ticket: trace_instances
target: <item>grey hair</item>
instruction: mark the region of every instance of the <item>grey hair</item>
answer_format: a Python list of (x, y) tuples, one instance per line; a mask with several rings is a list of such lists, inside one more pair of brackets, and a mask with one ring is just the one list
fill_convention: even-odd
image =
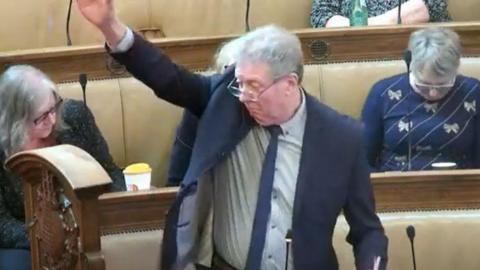
[(425, 71), (432, 72), (432, 74), (439, 77), (456, 75), (460, 63), (461, 51), (461, 47), (459, 37), (454, 31), (448, 29), (436, 27), (432, 27), (416, 31), (411, 35), (408, 47), (412, 54), (412, 59), (411, 66), (412, 72), (417, 73)]
[(273, 25), (268, 25), (259, 28), (245, 35), (241, 49), (238, 54), (238, 63), (247, 62), (259, 62), (267, 64), (270, 69), (270, 74), (274, 80), (275, 79), (290, 73), (295, 73), (298, 77), (300, 83), (303, 77), (303, 54), (300, 41), (297, 36), (280, 27)]
[(0, 77), (0, 146), (4, 153), (7, 157), (21, 150), (26, 138), (28, 129), (27, 125), (28, 121), (32, 121), (33, 114), (36, 113), (36, 109), (40, 106), (40, 97), (44, 96), (49, 93), (56, 94), (56, 86), (43, 72), (31, 66), (25, 65), (16, 65), (8, 68)]
[(223, 45), (218, 51), (215, 56), (214, 70), (218, 73), (222, 73), (225, 69), (225, 67), (235, 62), (236, 62), (239, 50), (241, 49), (242, 43), (244, 39), (243, 37), (238, 37), (236, 38), (231, 40), (223, 44)]

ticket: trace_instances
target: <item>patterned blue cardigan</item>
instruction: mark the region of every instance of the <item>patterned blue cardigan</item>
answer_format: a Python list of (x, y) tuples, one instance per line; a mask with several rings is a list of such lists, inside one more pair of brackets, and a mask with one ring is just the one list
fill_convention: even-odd
[[(429, 170), (433, 162), (456, 162), (459, 168), (480, 168), (480, 118), (476, 109), (480, 96), (479, 81), (473, 78), (458, 75), (451, 91), (443, 98), (437, 102), (428, 102), (413, 90), (406, 73), (381, 80), (374, 85), (366, 100), (362, 113), (362, 119), (365, 125), (367, 151), (369, 163), (374, 170), (385, 171), (402, 171), (407, 169), (409, 142), (410, 138), (411, 160), (412, 170)], [(411, 130), (409, 131), (409, 121)]]

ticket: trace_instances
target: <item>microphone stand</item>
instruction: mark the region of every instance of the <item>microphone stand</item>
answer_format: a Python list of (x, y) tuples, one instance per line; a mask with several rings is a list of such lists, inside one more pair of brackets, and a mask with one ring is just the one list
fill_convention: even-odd
[[(408, 146), (407, 159), (407, 171), (411, 171), (411, 162), (412, 150), (411, 133), (411, 129), (413, 126), (411, 119), (411, 114), (412, 112), (409, 107), (407, 107), (408, 111), (406, 118), (408, 127), (407, 132), (407, 142)], [(407, 49), (407, 50), (404, 51), (403, 57), (407, 67), (407, 72), (408, 80), (410, 80), (410, 65), (412, 56), (411, 51)], [(409, 105), (408, 102), (407, 105)]]
[(88, 81), (87, 79), (87, 75), (83, 73), (79, 74), (79, 82), (81, 86), (82, 90), (84, 103), (85, 107), (87, 107), (86, 92), (86, 86)]
[(415, 252), (413, 243), (411, 240), (410, 245), (411, 243), (411, 249), (413, 261), (413, 269), (415, 270), (417, 269), (416, 264)]
[(400, 24), (398, 25), (402, 24), (401, 14), (401, 10), (402, 0), (399, 0), (398, 11), (397, 20), (397, 24)]
[(285, 270), (288, 270), (289, 262), (289, 253), (292, 240), (292, 233), (291, 229), (289, 229), (285, 237), (286, 247), (286, 257), (285, 266)]
[(246, 5), (245, 22), (245, 28), (246, 32), (249, 32), (250, 30), (249, 18), (250, 10), (250, 0), (248, 0), (246, 1)]
[(407, 225), (406, 232), (408, 237), (410, 241), (412, 255), (413, 265), (413, 269), (416, 270), (416, 262), (414, 246), (415, 228), (413, 225), (409, 225), (408, 227)]
[(407, 170), (410, 171), (411, 171), (411, 159), (412, 153), (411, 134), (410, 129), (413, 127), (410, 116), (411, 112), (410, 110), (407, 116), (408, 127), (407, 134), (408, 151), (407, 156)]
[(71, 12), (72, 4), (72, 0), (70, 0), (69, 2), (68, 13), (67, 11), (66, 28), (67, 46), (71, 46), (72, 44), (71, 38), (70, 35), (70, 22)]

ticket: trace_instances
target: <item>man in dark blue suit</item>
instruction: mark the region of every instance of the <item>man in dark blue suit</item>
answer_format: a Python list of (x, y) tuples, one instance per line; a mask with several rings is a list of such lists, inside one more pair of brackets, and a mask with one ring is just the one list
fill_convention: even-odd
[[(275, 26), (262, 27), (245, 35), (237, 56), (236, 66), (232, 66), (222, 75), (204, 76), (192, 73), (175, 64), (165, 55), (122, 24), (116, 17), (111, 0), (77, 0), (78, 7), (84, 16), (102, 31), (107, 41), (107, 48), (118, 61), (126, 66), (128, 71), (151, 88), (158, 97), (187, 109), (199, 119), (192, 156), (178, 196), (167, 216), (162, 252), (162, 269), (184, 269), (198, 262), (199, 242), (211, 238), (213, 253), (210, 261), (212, 269), (282, 269), (286, 265), (300, 270), (317, 269), (339, 269), (332, 243), (332, 236), (338, 215), (343, 212), (351, 228), (347, 240), (353, 245), (357, 269), (386, 269), (387, 239), (376, 214), (368, 167), (361, 136), (361, 125), (321, 104), (302, 89), (303, 57), (300, 43), (297, 37)], [(292, 255), (289, 261), (285, 260), (285, 236), (290, 227), (292, 231)], [(212, 226), (203, 230), (212, 231), (212, 237), (202, 237), (200, 229), (209, 214), (212, 218)]]
[[(182, 182), (189, 165), (194, 142), (195, 140), (198, 123), (198, 118), (187, 110), (185, 110), (176, 131), (174, 142), (171, 151), (170, 162), (167, 174), (167, 186), (178, 186)], [(235, 63), (237, 54), (242, 44), (243, 39), (239, 37), (224, 43), (215, 55), (214, 64), (211, 71), (223, 74), (231, 64)]]

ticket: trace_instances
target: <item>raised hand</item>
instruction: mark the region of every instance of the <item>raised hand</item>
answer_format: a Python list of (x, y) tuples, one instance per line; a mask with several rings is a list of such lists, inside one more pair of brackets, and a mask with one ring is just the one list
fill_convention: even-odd
[(126, 29), (124, 25), (120, 22), (116, 16), (114, 7), (113, 0), (75, 0), (77, 7), (80, 12), (86, 19), (100, 30), (104, 35), (106, 39), (108, 44), (115, 46), (122, 37)]
[(107, 27), (112, 21), (116, 19), (115, 14), (114, 8), (112, 0), (76, 0), (76, 4), (80, 12), (87, 20), (100, 29), (103, 27)]

